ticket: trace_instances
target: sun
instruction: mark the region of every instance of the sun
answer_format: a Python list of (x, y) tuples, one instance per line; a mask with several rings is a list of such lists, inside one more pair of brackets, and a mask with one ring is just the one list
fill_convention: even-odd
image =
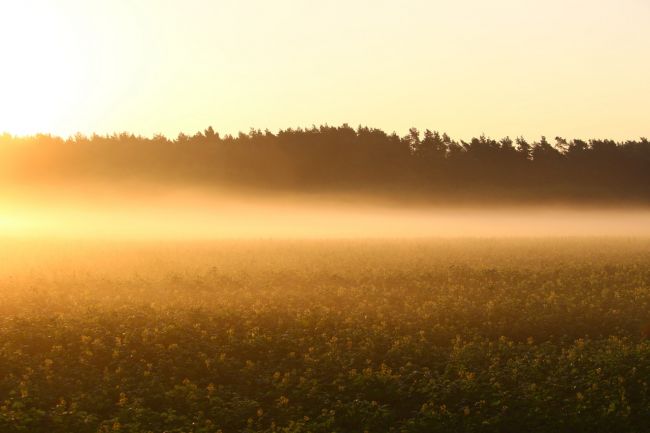
[(42, 132), (55, 132), (63, 117), (69, 115), (70, 101), (75, 98), (81, 65), (75, 39), (69, 25), (71, 18), (66, 10), (52, 5), (52, 1), (0, 1), (0, 16), (2, 20), (0, 27), (0, 131), (18, 135)]

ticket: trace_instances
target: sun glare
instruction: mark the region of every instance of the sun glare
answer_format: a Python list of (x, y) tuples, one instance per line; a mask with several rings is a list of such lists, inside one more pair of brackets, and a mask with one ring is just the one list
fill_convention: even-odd
[(26, 134), (56, 131), (59, 124), (69, 112), (70, 102), (76, 91), (75, 84), (80, 65), (73, 34), (69, 31), (69, 17), (65, 9), (55, 8), (46, 2), (20, 1), (0, 2), (0, 16), (3, 17), (0, 27), (0, 44), (2, 56), (2, 68), (0, 68), (0, 131), (15, 134)]

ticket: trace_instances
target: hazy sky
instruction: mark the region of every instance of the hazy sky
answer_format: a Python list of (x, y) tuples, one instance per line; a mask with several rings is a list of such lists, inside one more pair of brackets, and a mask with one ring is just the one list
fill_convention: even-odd
[(633, 138), (650, 135), (650, 1), (646, 0), (344, 0), (313, 1), (259, 0), (0, 0), (0, 130), (18, 134), (41, 131), (61, 134), (126, 131), (148, 135), (159, 132), (174, 137), (181, 131), (192, 133), (211, 125), (218, 131), (234, 133), (254, 127), (274, 129), (324, 123), (374, 126), (404, 134), (410, 126), (436, 128), (460, 139), (483, 133), (499, 137), (504, 135)]

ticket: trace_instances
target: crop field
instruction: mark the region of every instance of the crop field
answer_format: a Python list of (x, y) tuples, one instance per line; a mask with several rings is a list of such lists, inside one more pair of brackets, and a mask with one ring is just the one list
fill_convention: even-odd
[(23, 241), (4, 240), (0, 245), (0, 432), (423, 432), (647, 432), (650, 428), (650, 239), (547, 239), (222, 241), (187, 243)]

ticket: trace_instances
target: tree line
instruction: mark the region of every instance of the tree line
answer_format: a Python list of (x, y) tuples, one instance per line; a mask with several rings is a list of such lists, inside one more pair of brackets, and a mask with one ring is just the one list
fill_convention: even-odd
[(558, 136), (550, 142), (546, 137), (530, 142), (521, 137), (494, 139), (483, 135), (467, 141), (457, 140), (437, 131), (411, 129), (403, 136), (368, 127), (353, 128), (345, 125), (280, 130), (276, 133), (252, 129), (247, 133), (222, 136), (211, 127), (192, 135), (181, 134), (173, 140), (159, 134), (150, 138), (127, 133), (87, 136), (79, 134), (67, 139), (44, 134), (26, 137), (0, 135), (0, 167), (5, 178), (17, 180), (76, 180), (80, 179), (137, 180), (211, 186), (304, 192), (358, 192), (397, 197), (416, 197), (428, 200), (537, 200), (650, 202), (650, 142), (645, 138), (620, 142), (609, 139), (569, 140)]

